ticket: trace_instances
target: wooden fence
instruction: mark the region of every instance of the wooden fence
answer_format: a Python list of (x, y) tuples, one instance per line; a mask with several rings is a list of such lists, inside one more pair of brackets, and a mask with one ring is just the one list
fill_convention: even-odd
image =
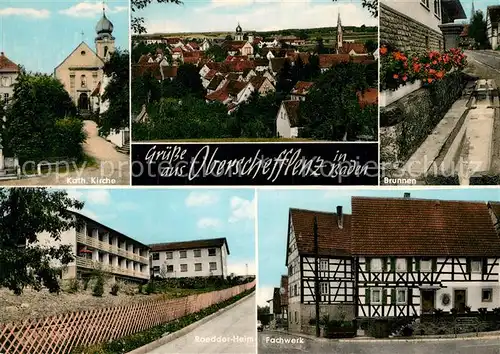
[(194, 295), (176, 299), (164, 300), (156, 300), (125, 306), (68, 313), (39, 319), (32, 319), (19, 323), (0, 324), (0, 354), (63, 354), (70, 353), (76, 346), (87, 346), (112, 340), (151, 328), (199, 311), (203, 309), (231, 298), (255, 286), (255, 281), (249, 283), (222, 290)]

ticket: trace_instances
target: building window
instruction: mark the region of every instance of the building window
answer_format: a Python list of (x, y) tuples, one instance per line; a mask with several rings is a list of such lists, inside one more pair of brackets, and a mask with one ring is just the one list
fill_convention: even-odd
[(81, 51), (81, 55), (84, 56), (86, 55), (86, 51), (82, 50), (84, 51)]
[(297, 284), (294, 284), (294, 294), (293, 292), (294, 296), (298, 296), (298, 291)]
[(429, 0), (421, 0), (421, 4), (428, 9), (429, 9)]
[(375, 258), (373, 259), (372, 259), (370, 264), (370, 268), (372, 272), (378, 272), (382, 271), (382, 260), (379, 258)]
[(432, 270), (432, 260), (430, 259), (421, 259), (420, 262), (420, 268), (421, 272), (431, 272)]
[(160, 267), (158, 266), (154, 266), (153, 269), (154, 272), (160, 272)]
[(81, 75), (81, 87), (84, 88), (85, 88), (87, 84), (86, 81), (86, 77), (85, 75)]
[(482, 289), (482, 302), (492, 302), (492, 294), (493, 290), (490, 288), (486, 289)]
[(382, 293), (381, 289), (372, 289), (371, 293), (371, 297), (370, 302), (373, 304), (381, 304), (382, 302)]
[(471, 273), (481, 273), (482, 267), (482, 263), (483, 262), (475, 260), (477, 261), (471, 261)]
[(405, 289), (397, 289), (396, 292), (396, 303), (399, 304), (406, 304), (407, 302), (407, 290)]
[(181, 272), (187, 272), (188, 270), (188, 265), (186, 264), (181, 264), (180, 266)]
[(201, 250), (194, 250), (194, 257), (201, 257)]
[(174, 269), (174, 266), (172, 265), (167, 265), (167, 273), (173, 273)]
[(74, 75), (70, 75), (70, 88), (73, 89), (75, 88), (75, 77)]
[(407, 260), (404, 258), (397, 258), (396, 261), (396, 271), (399, 272), (406, 272), (407, 270)]
[(202, 271), (202, 263), (195, 263), (195, 271)]
[(166, 252), (166, 259), (173, 259), (173, 252)]
[(291, 275), (293, 275), (293, 265), (290, 265), (288, 268), (288, 273), (289, 277)]
[(5, 102), (9, 101), (9, 93), (4, 93), (4, 97), (3, 98)]
[(210, 248), (212, 249), (208, 249), (208, 255), (211, 256), (216, 256), (216, 249), (214, 248)]
[(323, 259), (321, 260), (320, 261), (320, 270), (323, 271), (327, 271), (328, 269), (328, 267), (329, 263), (327, 259)]
[(441, 5), (440, 1), (442, 0), (434, 0), (434, 13), (439, 19), (441, 16), (441, 12), (440, 3)]
[(179, 252), (180, 254), (180, 258), (187, 258), (187, 251), (181, 251)]
[(214, 271), (217, 270), (217, 263), (215, 262), (211, 262), (210, 261), (209, 266), (210, 271)]
[(153, 253), (152, 254), (152, 259), (155, 260), (159, 260), (159, 253), (157, 252)]
[(321, 282), (320, 285), (320, 295), (327, 295), (329, 292), (329, 283), (327, 282)]

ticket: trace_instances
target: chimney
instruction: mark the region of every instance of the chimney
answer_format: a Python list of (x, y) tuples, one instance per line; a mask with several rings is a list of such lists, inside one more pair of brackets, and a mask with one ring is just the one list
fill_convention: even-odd
[(343, 219), (342, 206), (337, 206), (337, 218), (338, 226), (341, 230), (343, 227)]
[(404, 198), (410, 198), (410, 193), (409, 192), (405, 192), (404, 194)]

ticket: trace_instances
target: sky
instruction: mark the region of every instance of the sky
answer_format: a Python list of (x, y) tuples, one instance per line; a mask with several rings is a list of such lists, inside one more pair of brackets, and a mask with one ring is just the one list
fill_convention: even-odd
[[(481, 10), (486, 17), (486, 10), (488, 6), (499, 5), (500, 5), (500, 2), (497, 0), (475, 0), (474, 3), (474, 7), (476, 11)], [(471, 17), (472, 5), (472, 1), (468, 0), (468, 1), (461, 0), (461, 3), (467, 18), (466, 20), (458, 20), (455, 22), (464, 22), (468, 23), (470, 21)]]
[[(91, 48), (95, 49), (94, 41), (96, 36), (95, 27), (102, 15), (102, 1), (54, 0), (50, 1), (0, 0), (0, 51), (4, 51), (6, 56), (17, 64), (25, 67), (27, 71), (48, 73), (52, 74), (57, 66), (84, 40)], [(107, 0), (105, 4), (107, 16), (114, 26), (115, 45), (120, 48), (129, 49), (129, 0)]]
[(144, 189), (140, 188), (128, 189), (90, 189), (77, 188), (66, 190), (71, 197), (83, 201), (86, 206), (79, 212), (97, 221), (145, 244), (227, 237), (230, 254), (228, 258), (228, 272), (246, 276), (247, 266), (249, 275), (256, 275), (255, 260), (255, 205), (253, 189), (226, 189), (222, 190), (194, 189)]
[(345, 213), (351, 213), (351, 206), (350, 201), (352, 196), (395, 197), (403, 197), (405, 192), (410, 192), (411, 196), (415, 198), (451, 200), (494, 201), (500, 201), (500, 190), (492, 189), (478, 189), (474, 188), (462, 189), (432, 189), (428, 188), (424, 190), (413, 189), (381, 190), (365, 189), (308, 190), (258, 190), (258, 197), (258, 261), (259, 265), (258, 282), (258, 305), (263, 306), (267, 305), (266, 301), (272, 298), (273, 287), (279, 287), (281, 275), (287, 275), (287, 269), (285, 265), (288, 217), (289, 208), (298, 208), (330, 212), (336, 212), (336, 205), (342, 205)]
[(378, 25), (377, 19), (372, 18), (367, 10), (362, 8), (360, 0), (340, 0), (336, 2), (329, 0), (198, 0), (196, 1), (184, 1), (183, 5), (167, 4), (152, 4), (142, 11), (137, 12), (137, 16), (144, 17), (148, 33), (202, 32), (215, 31), (234, 31), (239, 22), (244, 31), (266, 31), (282, 29), (326, 27), (336, 27), (338, 14), (340, 10), (343, 26), (374, 26)]

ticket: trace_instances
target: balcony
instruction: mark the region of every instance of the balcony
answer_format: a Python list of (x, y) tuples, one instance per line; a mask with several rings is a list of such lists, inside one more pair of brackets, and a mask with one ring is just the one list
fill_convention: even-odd
[(110, 253), (121, 256), (128, 259), (133, 260), (140, 263), (149, 265), (149, 258), (141, 256), (132, 252), (127, 251), (121, 248), (111, 245), (108, 243), (100, 241), (95, 238), (87, 236), (81, 232), (77, 232), (76, 238), (79, 243)]
[(102, 262), (94, 261), (81, 257), (76, 257), (76, 266), (89, 269), (95, 269), (99, 267), (105, 272), (111, 273), (115, 275), (120, 275), (138, 278), (145, 279), (149, 279), (149, 274), (144, 272), (136, 271), (104, 264)]

